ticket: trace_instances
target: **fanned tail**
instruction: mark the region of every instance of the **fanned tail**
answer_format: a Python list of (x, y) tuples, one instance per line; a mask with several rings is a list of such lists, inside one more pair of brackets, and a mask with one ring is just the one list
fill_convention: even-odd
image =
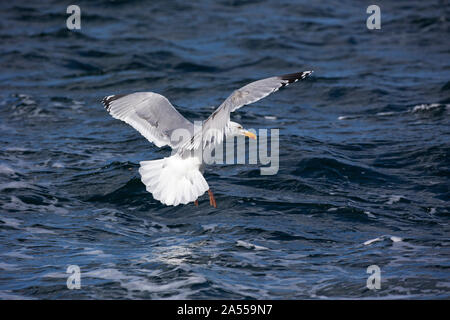
[(139, 171), (141, 175), (141, 180), (146, 186), (146, 190), (152, 194), (154, 198), (166, 205), (171, 205), (176, 206), (179, 204), (186, 204), (195, 200), (210, 188), (199, 169), (201, 163), (195, 158), (188, 158), (184, 159), (177, 155), (162, 159), (149, 161), (141, 161)]

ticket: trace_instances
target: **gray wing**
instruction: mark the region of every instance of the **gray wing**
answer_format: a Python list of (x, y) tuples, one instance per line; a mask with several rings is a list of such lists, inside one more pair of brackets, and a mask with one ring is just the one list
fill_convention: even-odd
[(192, 136), (193, 130), (193, 124), (181, 115), (165, 97), (159, 94), (151, 92), (139, 92), (125, 95), (112, 95), (104, 98), (102, 102), (107, 111), (115, 118), (123, 121), (130, 125), (145, 137), (145, 138), (159, 147), (168, 145), (174, 149), (178, 146), (177, 142), (171, 141), (172, 132), (177, 129), (187, 129)]
[(285, 86), (303, 79), (310, 75), (314, 71), (306, 71), (267, 78), (253, 82), (233, 92), (210, 116), (203, 124), (202, 134), (204, 139), (192, 139), (190, 146), (182, 146), (186, 149), (195, 149), (199, 147), (202, 140), (203, 140), (203, 148), (209, 144), (218, 144), (222, 142), (223, 136), (227, 129), (227, 125), (230, 120), (230, 113), (244, 106), (255, 102), (267, 96)]

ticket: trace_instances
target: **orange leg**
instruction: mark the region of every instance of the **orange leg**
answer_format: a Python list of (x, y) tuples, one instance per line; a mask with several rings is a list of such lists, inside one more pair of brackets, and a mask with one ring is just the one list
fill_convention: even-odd
[(195, 200), (194, 202), (195, 206), (199, 207), (198, 206), (198, 200)]
[(213, 194), (211, 190), (208, 190), (208, 192), (210, 200), (210, 205), (214, 207), (214, 208), (218, 208), (217, 207), (216, 201)]

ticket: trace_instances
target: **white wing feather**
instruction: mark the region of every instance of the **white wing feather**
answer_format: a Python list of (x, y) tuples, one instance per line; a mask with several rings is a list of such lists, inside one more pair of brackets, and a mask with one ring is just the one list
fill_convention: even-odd
[(171, 134), (176, 129), (184, 128), (192, 134), (193, 130), (193, 124), (181, 115), (165, 97), (159, 94), (151, 92), (139, 92), (125, 95), (114, 95), (106, 97), (101, 101), (109, 113), (115, 118), (123, 121), (130, 125), (144, 136), (145, 138), (159, 147), (167, 145), (173, 148), (178, 147), (177, 143), (171, 140)]
[(310, 75), (313, 71), (302, 72), (267, 78), (253, 82), (235, 91), (212, 113), (208, 119), (204, 121), (202, 130), (201, 137), (194, 136), (189, 143), (182, 146), (179, 150), (191, 150), (200, 147), (201, 144), (204, 149), (209, 144), (221, 144), (224, 135), (227, 131), (227, 126), (230, 120), (230, 113), (244, 106), (255, 102), (267, 96), (285, 86), (289, 84), (305, 78)]

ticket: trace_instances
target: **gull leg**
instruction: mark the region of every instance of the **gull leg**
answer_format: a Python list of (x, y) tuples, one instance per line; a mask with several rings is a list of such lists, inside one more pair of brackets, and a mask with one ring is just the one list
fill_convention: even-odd
[(197, 208), (198, 206), (198, 200), (195, 200), (194, 203)]
[(210, 200), (210, 205), (214, 207), (214, 208), (218, 208), (217, 207), (216, 201), (213, 194), (211, 190), (209, 188), (208, 192)]

